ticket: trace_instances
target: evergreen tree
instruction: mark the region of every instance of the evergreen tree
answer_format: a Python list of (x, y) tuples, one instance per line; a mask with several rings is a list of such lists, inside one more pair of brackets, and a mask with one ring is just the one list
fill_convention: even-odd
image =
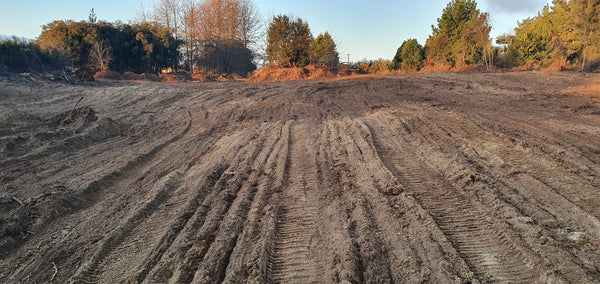
[(321, 34), (313, 41), (312, 48), (312, 62), (322, 63), (326, 64), (330, 66), (335, 66), (339, 64), (339, 53), (337, 52), (336, 45), (331, 36), (328, 32), (323, 33), (325, 34)]
[(489, 15), (486, 13), (481, 13), (477, 8), (477, 3), (473, 0), (452, 0), (443, 11), (442, 16), (437, 19), (437, 26), (432, 26), (432, 34), (426, 42), (427, 57), (436, 63), (456, 65), (475, 63), (481, 62), (484, 58), (483, 53), (489, 42), (489, 32), (491, 28), (488, 21)]
[(418, 42), (416, 39), (410, 39), (405, 41), (404, 41), (400, 48), (399, 47), (393, 61), (395, 68), (401, 67), (404, 71), (415, 71), (422, 66), (422, 62), (424, 58), (424, 50), (422, 46)]
[(286, 15), (280, 15), (274, 17), (269, 27), (268, 31), (267, 60), (271, 62), (290, 67), (295, 66), (302, 67), (310, 63), (311, 46), (313, 39), (308, 24), (300, 19), (294, 20)]
[(600, 0), (572, 0), (568, 3), (571, 5), (572, 17), (577, 37), (582, 45), (581, 66), (581, 70), (586, 72), (586, 66), (589, 59), (592, 47), (596, 46), (597, 48), (600, 41)]

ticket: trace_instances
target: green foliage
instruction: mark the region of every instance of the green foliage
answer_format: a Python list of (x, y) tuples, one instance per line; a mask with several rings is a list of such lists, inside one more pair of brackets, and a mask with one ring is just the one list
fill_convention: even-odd
[(432, 26), (433, 33), (426, 42), (426, 55), (428, 59), (438, 64), (455, 66), (465, 64), (473, 64), (482, 62), (486, 57), (482, 55), (489, 44), (489, 33), (491, 29), (489, 22), (489, 15), (486, 13), (481, 13), (477, 8), (477, 3), (473, 0), (452, 0), (443, 11), (441, 18), (437, 18), (437, 26)]
[(64, 62), (58, 53), (56, 52), (42, 50), (37, 44), (30, 42), (13, 38), (13, 39), (0, 42), (0, 67), (4, 66), (13, 72), (29, 72), (33, 71), (42, 72), (61, 69), (64, 67)]
[(575, 37), (582, 43), (582, 53), (580, 57), (582, 71), (586, 71), (587, 64), (591, 56), (595, 55), (598, 56), (600, 52), (600, 0), (573, 0), (569, 1), (574, 17), (572, 17), (575, 34)]
[(237, 73), (238, 74), (246, 74), (255, 70), (256, 70), (256, 65), (252, 62), (253, 54), (251, 50), (246, 47), (242, 41), (231, 41), (215, 45), (207, 45), (203, 50), (202, 55), (198, 61), (199, 65), (207, 67), (210, 70), (215, 70), (217, 74), (222, 74), (222, 72), (229, 74)]
[(371, 74), (385, 74), (390, 72), (394, 69), (394, 65), (391, 60), (378, 59), (378, 60), (371, 62), (368, 71)]
[(356, 66), (360, 74), (366, 74), (369, 72), (369, 68), (371, 64), (371, 62), (370, 62), (365, 59), (363, 59), (363, 60), (357, 63)]
[(383, 59), (379, 59), (374, 61), (373, 60), (369, 61), (365, 59), (363, 59), (356, 64), (359, 73), (364, 74), (384, 74), (389, 73), (394, 70), (394, 65), (392, 61)]
[(514, 56), (514, 50), (518, 51), (519, 60), (534, 66), (544, 67), (554, 64), (564, 64), (579, 65), (583, 71), (589, 59), (600, 56), (600, 0), (554, 0), (552, 5), (547, 5), (536, 17), (523, 20), (515, 30), (514, 40), (508, 48)]
[(286, 15), (280, 15), (274, 17), (268, 29), (267, 60), (281, 65), (303, 67), (310, 63), (310, 55), (313, 38), (309, 28), (308, 24), (300, 19), (294, 20)]
[[(518, 26), (515, 30), (514, 48), (518, 50), (523, 61), (531, 63), (544, 61), (549, 58), (552, 50), (551, 40), (554, 33), (553, 27), (550, 23), (549, 18), (544, 16), (539, 16), (534, 18), (526, 19), (518, 23)], [(546, 7), (543, 15), (549, 13), (547, 7)]]
[(36, 41), (43, 50), (55, 50), (62, 54), (69, 63), (75, 66), (84, 66), (90, 62), (90, 54), (95, 43), (104, 42), (112, 49), (112, 60), (109, 66), (111, 70), (122, 72), (129, 71), (140, 73), (157, 73), (161, 68), (178, 66), (179, 60), (179, 47), (183, 42), (174, 38), (168, 29), (155, 23), (146, 23), (135, 25), (129, 25), (118, 23), (113, 24), (104, 22), (92, 23), (83, 21), (79, 22), (69, 21), (55, 21), (43, 26), (42, 34)]
[(515, 37), (514, 35), (505, 34), (500, 36), (496, 38), (496, 44), (501, 46), (496, 50), (495, 59), (495, 66), (502, 68), (513, 68), (522, 65), (523, 63), (518, 50), (515, 47), (514, 43)]
[(323, 33), (325, 34), (321, 34), (313, 41), (312, 48), (312, 62), (322, 63), (326, 64), (330, 66), (337, 66), (339, 63), (339, 53), (337, 52), (336, 45), (331, 36), (328, 32)]
[(410, 39), (404, 41), (400, 48), (399, 47), (393, 61), (395, 68), (397, 68), (401, 66), (402, 70), (409, 71), (415, 71), (419, 69), (422, 65), (424, 57), (424, 50), (422, 46), (418, 42), (416, 39)]

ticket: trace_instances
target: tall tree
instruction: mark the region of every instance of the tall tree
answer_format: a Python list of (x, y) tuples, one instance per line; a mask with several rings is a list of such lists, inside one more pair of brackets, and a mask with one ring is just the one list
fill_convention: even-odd
[(488, 38), (484, 41), (489, 43), (489, 32), (491, 28), (488, 21), (489, 17), (487, 13), (481, 13), (477, 8), (477, 3), (473, 0), (452, 0), (443, 11), (442, 16), (437, 19), (437, 26), (432, 26), (432, 34), (426, 42), (427, 57), (437, 63), (454, 65), (459, 64), (477, 63), (481, 61), (484, 48), (482, 38)]
[(582, 44), (581, 69), (582, 71), (586, 71), (586, 66), (589, 59), (590, 51), (591, 47), (598, 44), (600, 41), (600, 0), (572, 0), (568, 3), (571, 5), (572, 17), (576, 31), (577, 38), (579, 39)]
[(182, 8), (182, 0), (159, 0), (154, 9), (154, 16), (156, 21), (169, 29), (176, 38), (178, 37), (180, 31)]
[[(94, 52), (102, 55), (104, 65), (115, 71), (132, 71), (140, 73), (158, 72), (162, 67), (173, 67), (179, 63), (179, 47), (182, 43), (173, 37), (169, 29), (156, 23), (145, 23), (132, 26), (118, 23), (114, 24), (103, 22), (93, 24), (83, 21), (79, 22), (67, 21), (56, 21), (44, 26), (42, 33), (36, 41), (43, 50), (55, 50), (61, 53), (72, 66), (81, 66), (91, 63), (97, 64), (99, 59)], [(106, 52), (112, 48), (112, 57), (110, 52)], [(106, 60), (109, 56), (114, 60)]]
[(97, 22), (97, 16), (93, 7), (91, 10), (88, 18), (89, 22), (93, 24)]
[(292, 19), (286, 15), (280, 15), (274, 17), (269, 27), (268, 31), (267, 60), (277, 64), (291, 67), (293, 66), (302, 67), (310, 63), (311, 46), (313, 39), (308, 24), (301, 19)]
[(249, 45), (254, 41), (255, 35), (258, 28), (257, 13), (254, 6), (250, 0), (206, 0), (198, 5), (197, 10), (197, 21), (195, 27), (195, 33), (200, 43), (200, 48), (199, 61), (208, 69), (214, 70), (219, 74), (223, 72), (230, 73), (246, 73), (255, 69), (257, 67), (252, 63), (253, 57), (253, 52), (249, 49)]
[(339, 54), (337, 51), (336, 45), (331, 36), (327, 31), (323, 34), (319, 34), (314, 40), (312, 44), (312, 62), (322, 63), (331, 66), (337, 66), (339, 63)]
[(90, 62), (93, 66), (102, 71), (106, 71), (109, 67), (109, 65), (112, 60), (112, 49), (110, 45), (106, 42), (101, 40), (97, 40), (92, 46), (89, 57)]
[(424, 52), (423, 48), (416, 39), (408, 39), (403, 42), (400, 48), (398, 48), (397, 52), (394, 58), (393, 62), (396, 67), (400, 67), (406, 71), (416, 71), (422, 64), (424, 58), (423, 54)]

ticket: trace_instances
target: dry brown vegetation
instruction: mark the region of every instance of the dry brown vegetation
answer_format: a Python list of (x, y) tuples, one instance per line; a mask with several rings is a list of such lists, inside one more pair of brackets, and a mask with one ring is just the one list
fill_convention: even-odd
[(127, 81), (102, 81), (80, 86), (16, 79), (0, 82), (0, 283), (122, 283), (307, 282), (434, 283), (499, 282), (524, 283), (600, 283), (600, 111), (599, 74), (525, 72), (492, 74), (427, 73), (339, 80), (319, 80), (269, 83), (137, 84)]

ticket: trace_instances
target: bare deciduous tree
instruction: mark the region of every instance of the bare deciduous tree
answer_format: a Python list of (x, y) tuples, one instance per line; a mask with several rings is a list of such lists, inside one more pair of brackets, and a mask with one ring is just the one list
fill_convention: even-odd
[(108, 70), (109, 65), (112, 60), (112, 49), (109, 44), (103, 41), (95, 41), (90, 52), (89, 59), (91, 64), (98, 69), (102, 71)]

